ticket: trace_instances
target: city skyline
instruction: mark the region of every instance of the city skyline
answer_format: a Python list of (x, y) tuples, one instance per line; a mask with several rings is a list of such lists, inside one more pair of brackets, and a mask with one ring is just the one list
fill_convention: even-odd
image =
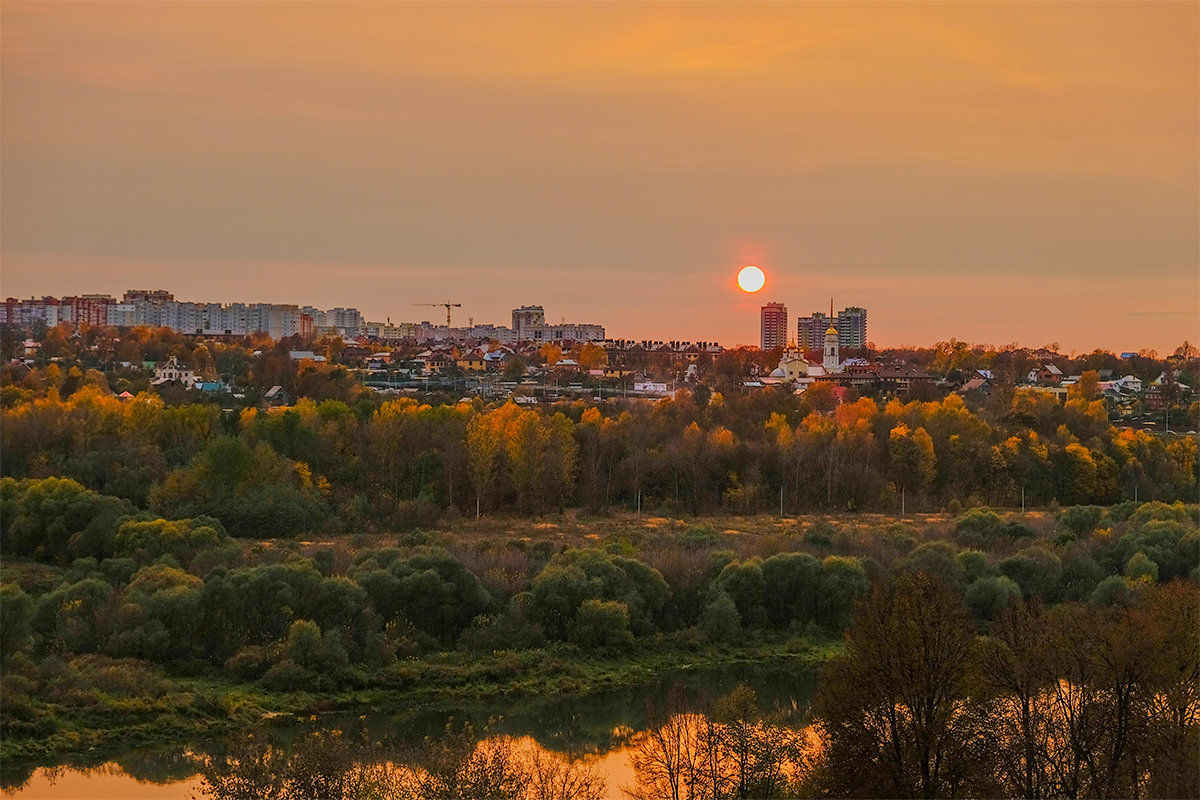
[[(595, 320), (625, 338), (717, 340), (730, 347), (759, 340), (759, 307), (769, 298), (806, 314), (832, 294), (871, 309), (871, 339), (881, 346), (929, 345), (952, 337), (985, 345), (1061, 343), (1065, 350), (1173, 350), (1200, 325), (1197, 22), (1195, 4), (980, 5), (774, 4), (393, 4), (4, 4), (0, 11), (2, 89), (0, 292), (16, 297), (120, 292), (129, 286), (167, 286), (182, 298), (358, 307), (368, 319), (394, 318), (412, 303), (462, 302), (456, 314), (503, 325), (513, 307), (533, 299), (569, 319)], [(749, 262), (763, 267), (768, 283), (756, 296), (737, 290), (734, 275)]]

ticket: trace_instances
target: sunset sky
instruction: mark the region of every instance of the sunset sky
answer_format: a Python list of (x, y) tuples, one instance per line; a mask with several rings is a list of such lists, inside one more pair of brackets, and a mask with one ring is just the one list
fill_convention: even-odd
[[(358, 307), (370, 320), (437, 320), (442, 311), (411, 303), (453, 301), (457, 320), (508, 324), (514, 306), (541, 303), (551, 320), (603, 323), (612, 337), (758, 343), (758, 307), (768, 301), (786, 302), (791, 320), (834, 303), (868, 307), (868, 337), (880, 346), (927, 345), (953, 337), (983, 343), (1168, 352), (1200, 337), (1200, 4), (1192, 2), (772, 3), (321, 3), (5, 3), (0, 4), (0, 293), (20, 297), (165, 287), (182, 300), (271, 302)], [(735, 274), (747, 262), (764, 267), (768, 285), (754, 296), (737, 290)]]

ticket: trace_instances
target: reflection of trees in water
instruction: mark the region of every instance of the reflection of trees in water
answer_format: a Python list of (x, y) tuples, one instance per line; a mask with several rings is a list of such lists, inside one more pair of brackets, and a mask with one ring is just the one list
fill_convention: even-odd
[[(426, 738), (441, 737), (448, 716), (469, 722), (492, 735), (505, 735), (519, 740), (527, 751), (539, 747), (576, 761), (626, 748), (637, 734), (647, 728), (646, 699), (663, 697), (673, 684), (682, 682), (693, 695), (728, 693), (741, 678), (756, 690), (765, 707), (777, 705), (793, 715), (802, 714), (813, 686), (813, 673), (808, 667), (773, 664), (678, 670), (636, 687), (574, 695), (514, 699), (459, 708), (438, 708), (400, 714), (371, 713), (322, 715), (319, 724), (325, 729), (341, 729), (347, 741), (379, 743), (377, 759), (397, 759), (406, 754), (419, 754)], [(88, 772), (113, 762), (135, 778), (159, 784), (188, 780), (200, 773), (203, 764), (222, 763), (245, 748), (246, 731), (231, 736), (192, 741), (184, 745), (139, 748), (122, 751), (91, 751), (74, 754), (63, 761), (70, 769)], [(259, 745), (271, 744), (276, 759), (312, 733), (308, 726), (275, 724), (254, 732)], [(25, 785), (43, 763), (0, 761), (0, 787), (15, 788)], [(504, 714), (490, 724), (489, 718)]]
[(137, 750), (121, 756), (116, 762), (123, 771), (135, 780), (158, 784), (165, 784), (187, 780), (199, 772), (197, 755), (189, 750), (177, 748)]
[(53, 766), (45, 766), (33, 761), (14, 762), (11, 758), (0, 760), (0, 789), (15, 790), (25, 786), (39, 768), (50, 782), (69, 771), (90, 774), (124, 774), (135, 780), (156, 784), (166, 784), (187, 780), (200, 772), (199, 757), (193, 750), (176, 745), (169, 747), (155, 747), (139, 748), (123, 752), (116, 759), (111, 751), (100, 750), (74, 755), (63, 763)]
[(267, 736), (250, 734), (236, 743), (223, 758), (212, 758), (203, 765), (204, 784), (200, 795), (213, 800), (368, 800), (443, 799), (471, 797), (522, 800), (597, 800), (604, 794), (605, 780), (593, 767), (545, 751), (529, 740), (484, 735), (468, 723), (459, 726), (451, 722), (439, 737), (427, 737), (421, 746), (394, 750), (367, 739), (355, 743), (338, 731), (314, 731), (302, 736), (287, 747), (271, 744)]
[(753, 689), (743, 684), (712, 704), (689, 702), (681, 684), (671, 688), (663, 707), (647, 704), (654, 724), (638, 738), (630, 759), (635, 771), (636, 786), (621, 789), (632, 800), (667, 798), (671, 800), (714, 800), (718, 798), (750, 797), (769, 798), (791, 795), (797, 789), (805, 755), (803, 733), (785, 725), (782, 714), (763, 714)]
[(373, 739), (400, 747), (440, 734), (449, 715), (482, 728), (494, 717), (490, 732), (534, 739), (543, 748), (577, 758), (604, 754), (627, 747), (633, 735), (647, 728), (646, 701), (662, 699), (673, 685), (683, 683), (689, 695), (710, 697), (728, 693), (741, 681), (755, 689), (764, 708), (779, 708), (798, 720), (804, 717), (814, 686), (814, 673), (807, 665), (786, 663), (769, 665), (751, 664), (678, 670), (655, 677), (638, 686), (587, 693), (538, 697), (508, 698), (500, 702), (461, 707), (443, 707), (399, 714), (370, 714), (361, 720), (358, 716), (333, 717), (336, 726), (355, 736), (365, 729)]

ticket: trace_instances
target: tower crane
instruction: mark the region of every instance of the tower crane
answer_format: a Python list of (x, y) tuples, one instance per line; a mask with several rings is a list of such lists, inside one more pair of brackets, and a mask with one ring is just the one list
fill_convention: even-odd
[(423, 306), (446, 307), (447, 319), (446, 325), (449, 329), (451, 320), (451, 313), (450, 309), (453, 307), (461, 307), (461, 303), (452, 303), (447, 302), (443, 303), (413, 303), (414, 306)]

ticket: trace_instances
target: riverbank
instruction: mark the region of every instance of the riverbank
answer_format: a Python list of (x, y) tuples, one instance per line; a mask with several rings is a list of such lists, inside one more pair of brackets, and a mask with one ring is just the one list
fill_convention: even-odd
[(145, 675), (128, 675), (132, 680), (118, 682), (100, 673), (90, 686), (76, 686), (54, 696), (5, 698), (5, 731), (0, 740), (0, 759), (8, 766), (61, 763), (66, 758), (102, 761), (113, 750), (139, 745), (160, 744), (219, 734), (235, 729), (331, 713), (411, 711), (490, 701), (589, 693), (640, 685), (668, 672), (769, 663), (815, 669), (839, 651), (840, 643), (795, 637), (766, 638), (740, 645), (710, 645), (680, 633), (644, 642), (625, 655), (593, 655), (567, 645), (521, 651), (503, 651), (482, 655), (457, 651), (398, 661), (373, 671), (354, 671), (354, 688), (330, 692), (274, 692), (253, 683), (240, 683), (219, 677), (169, 676), (147, 667)]

